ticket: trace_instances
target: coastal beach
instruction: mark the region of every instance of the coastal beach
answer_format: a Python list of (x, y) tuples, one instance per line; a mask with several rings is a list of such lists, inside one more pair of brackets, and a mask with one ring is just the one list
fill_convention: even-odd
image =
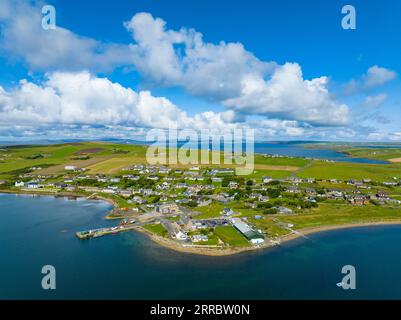
[(366, 223), (358, 223), (341, 225), (327, 226), (297, 230), (296, 234), (293, 232), (272, 241), (267, 242), (262, 245), (243, 248), (232, 248), (216, 249), (206, 248), (203, 246), (188, 246), (182, 245), (168, 239), (157, 236), (142, 228), (137, 228), (136, 230), (145, 234), (154, 242), (162, 246), (178, 252), (218, 257), (219, 256), (228, 256), (248, 252), (263, 250), (275, 247), (279, 247), (283, 244), (301, 238), (307, 238), (306, 236), (318, 233), (323, 233), (328, 231), (349, 229), (356, 228), (364, 228), (384, 226), (401, 225), (401, 219), (397, 221), (389, 221)]

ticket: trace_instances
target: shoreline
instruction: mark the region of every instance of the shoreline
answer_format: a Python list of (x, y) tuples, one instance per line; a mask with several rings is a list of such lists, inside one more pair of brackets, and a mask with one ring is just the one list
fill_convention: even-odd
[(135, 230), (144, 234), (152, 241), (165, 248), (178, 252), (207, 256), (213, 256), (218, 257), (231, 256), (242, 253), (251, 252), (255, 252), (281, 246), (281, 245), (301, 238), (308, 235), (323, 233), (330, 231), (358, 228), (378, 227), (381, 226), (401, 225), (401, 218), (400, 220), (360, 223), (345, 224), (341, 225), (324, 226), (294, 230), (298, 233), (289, 233), (272, 241), (279, 241), (278, 243), (270, 241), (262, 245), (253, 247), (234, 248), (212, 249), (208, 248), (185, 246), (179, 244), (172, 240), (155, 235), (141, 227), (135, 228)]
[[(310, 146), (303, 144), (300, 146), (306, 149), (317, 150), (330, 150), (342, 154), (347, 158), (352, 160), (353, 159), (361, 159), (370, 161), (374, 161), (377, 163), (371, 162), (366, 162), (366, 164), (373, 165), (388, 165), (396, 163), (398, 162), (396, 162), (390, 161), (393, 159), (384, 160), (366, 157), (358, 157), (353, 155), (346, 151), (343, 151), (338, 149), (334, 146), (330, 146), (322, 145), (323, 146), (313, 144)], [(344, 162), (357, 163), (359, 162), (351, 161), (337, 160), (333, 159), (334, 162)], [(322, 158), (317, 160), (328, 160)]]
[[(231, 256), (242, 253), (249, 252), (254, 252), (279, 246), (285, 243), (313, 234), (321, 233), (329, 231), (357, 228), (362, 228), (382, 226), (401, 225), (401, 219), (399, 220), (393, 220), (373, 222), (361, 222), (345, 224), (314, 227), (297, 230), (285, 235), (268, 241), (261, 245), (237, 248), (235, 247), (229, 247), (218, 249), (200, 245), (182, 245), (171, 239), (161, 237), (150, 232), (142, 227), (138, 226), (134, 230), (147, 236), (153, 242), (163, 247), (177, 252), (207, 256)], [(61, 197), (68, 197), (81, 198), (87, 200), (86, 196), (81, 194), (70, 192), (55, 193), (51, 192), (35, 192), (11, 190), (0, 190), (0, 194), (28, 195)], [(100, 196), (96, 196), (88, 200), (102, 201), (109, 203), (113, 206), (112, 211), (118, 207), (117, 203), (114, 200)], [(107, 219), (107, 214), (103, 219)]]
[(118, 206), (116, 202), (112, 199), (107, 198), (99, 196), (96, 196), (90, 199), (87, 199), (88, 195), (71, 192), (62, 192), (58, 193), (54, 192), (50, 192), (43, 191), (45, 192), (40, 192), (21, 190), (22, 191), (14, 190), (8, 190), (0, 189), (0, 193), (6, 194), (23, 195), (45, 196), (51, 196), (55, 198), (59, 198), (68, 197), (72, 198), (88, 200), (101, 201), (109, 203), (113, 207), (111, 211), (117, 208), (118, 208)]

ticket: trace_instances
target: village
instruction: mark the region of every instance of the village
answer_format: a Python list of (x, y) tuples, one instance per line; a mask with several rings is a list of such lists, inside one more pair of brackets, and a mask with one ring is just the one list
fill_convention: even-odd
[(119, 220), (119, 224), (113, 227), (81, 231), (77, 231), (77, 238), (82, 239), (95, 238), (101, 236), (135, 229), (144, 231), (155, 237), (187, 247), (217, 248), (257, 246), (278, 242), (277, 234), (270, 234), (264, 223), (267, 217), (271, 217), (277, 227), (291, 232), (296, 232), (294, 224), (282, 222), (286, 216), (293, 216), (305, 211), (318, 208), (320, 203), (335, 202), (350, 206), (383, 205), (400, 205), (401, 201), (390, 197), (389, 190), (401, 186), (401, 181), (394, 177), (392, 181), (378, 183), (369, 179), (344, 181), (333, 179), (318, 181), (314, 178), (301, 178), (294, 176), (277, 180), (265, 175), (260, 179), (235, 176), (233, 168), (204, 168), (197, 166), (184, 169), (141, 164), (124, 167), (119, 175), (90, 175), (85, 168), (66, 165), (63, 174), (53, 175), (38, 175), (34, 173), (41, 168), (32, 168), (32, 172), (20, 175), (13, 188), (24, 192), (69, 193), (89, 199), (102, 199), (112, 201), (115, 207), (106, 218)]

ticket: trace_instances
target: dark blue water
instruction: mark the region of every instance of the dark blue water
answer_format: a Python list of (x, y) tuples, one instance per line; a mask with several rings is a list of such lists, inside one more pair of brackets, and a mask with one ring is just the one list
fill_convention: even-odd
[[(362, 228), (328, 232), (312, 235), (309, 240), (302, 239), (293, 241), (276, 248), (229, 257), (206, 257), (177, 253), (156, 245), (141, 234), (134, 232), (100, 238), (88, 241), (78, 241), (73, 232), (91, 227), (111, 224), (102, 219), (109, 208), (109, 204), (93, 201), (72, 201), (47, 197), (32, 197), (0, 194), (0, 299), (39, 299), (43, 298), (58, 299), (92, 299), (96, 298), (157, 299), (312, 299), (401, 298), (401, 227), (396, 226), (386, 227)], [(57, 272), (57, 290), (48, 292), (41, 289), (41, 267), (48, 264), (55, 265)], [(357, 273), (356, 290), (343, 290), (335, 285), (342, 280), (341, 267), (349, 264), (354, 265)]]

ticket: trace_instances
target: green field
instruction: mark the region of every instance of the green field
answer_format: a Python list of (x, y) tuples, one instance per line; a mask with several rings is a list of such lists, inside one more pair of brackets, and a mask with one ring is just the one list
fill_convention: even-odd
[(362, 164), (342, 162), (338, 162), (334, 163), (322, 161), (316, 161), (310, 166), (297, 172), (297, 176), (304, 178), (329, 179), (337, 179), (344, 180), (355, 179), (353, 180), (371, 179), (377, 181), (392, 181), (394, 177), (401, 179), (401, 165), (395, 164), (385, 164), (381, 165), (373, 164)]
[(248, 246), (249, 244), (246, 238), (237, 231), (237, 230), (230, 226), (219, 226), (221, 227), (216, 227), (214, 232), (223, 242), (229, 244), (230, 246), (237, 247), (241, 247)]
[(304, 146), (308, 148), (321, 149), (330, 149), (335, 150), (339, 152), (345, 153), (352, 157), (357, 158), (366, 158), (378, 160), (387, 160), (401, 158), (401, 145), (399, 144), (394, 145), (386, 144), (377, 144), (377, 147), (366, 147), (366, 145), (360, 144), (351, 145), (353, 144), (329, 143), (317, 143), (315, 144), (307, 144)]
[(371, 149), (373, 148), (353, 148), (349, 149), (345, 148), (341, 151), (345, 152), (353, 157), (363, 158), (367, 158), (381, 160), (388, 160), (392, 159), (401, 158), (401, 149), (389, 148)]
[[(3, 159), (0, 163), (0, 175), (6, 178), (15, 175), (18, 170), (28, 169), (32, 167), (41, 167), (44, 169), (35, 172), (39, 174), (51, 174), (64, 172), (64, 165), (74, 165), (80, 168), (87, 168), (96, 163), (104, 161), (111, 158), (119, 158), (126, 155), (117, 153), (116, 150), (124, 150), (130, 154), (137, 156), (145, 153), (145, 147), (132, 145), (130, 146), (97, 142), (90, 142), (86, 143), (79, 143), (45, 146), (20, 146), (7, 148), (0, 150), (0, 158)], [(84, 154), (90, 158), (86, 160), (75, 160)]]
[(208, 206), (200, 207), (196, 208), (196, 211), (201, 213), (201, 214), (196, 216), (196, 219), (207, 219), (220, 217), (222, 216), (220, 212), (227, 206), (224, 205), (219, 203), (213, 202), (212, 204)]
[(255, 155), (255, 165), (265, 165), (282, 166), (299, 167), (303, 167), (307, 165), (310, 161), (306, 159), (301, 158), (279, 157), (275, 158), (271, 157), (267, 157), (260, 155)]
[(149, 231), (159, 236), (164, 237), (168, 236), (168, 231), (162, 226), (164, 225), (158, 224), (149, 224), (142, 227)]
[[(65, 165), (73, 165), (79, 168), (86, 168), (90, 174), (119, 174), (124, 167), (136, 164), (147, 164), (146, 155), (147, 147), (140, 145), (129, 145), (100, 142), (84, 142), (80, 143), (71, 143), (54, 145), (50, 145), (3, 147), (0, 151), (0, 178), (5, 179), (9, 179), (19, 174), (28, 172), (33, 167), (41, 167), (42, 170), (35, 171), (35, 173), (45, 175), (63, 174)], [(270, 176), (274, 178), (283, 178), (288, 177), (294, 172), (306, 165), (309, 161), (298, 158), (266, 158), (259, 155), (255, 155), (255, 172), (248, 177), (260, 179), (264, 176)], [(200, 165), (204, 168), (223, 167), (232, 168), (241, 167), (235, 164), (210, 165)], [(171, 167), (188, 168), (193, 164), (186, 165), (176, 164)], [(204, 154), (209, 151), (200, 151), (199, 158)], [(221, 164), (223, 162), (223, 153), (220, 153)], [(209, 156), (211, 160), (212, 152), (209, 152)]]
[(280, 220), (285, 222), (294, 224), (295, 228), (298, 229), (311, 228), (323, 226), (330, 226), (359, 223), (371, 223), (397, 221), (401, 221), (401, 207), (385, 206), (377, 206), (371, 205), (361, 206), (357, 206), (346, 204), (331, 204), (325, 203), (320, 205), (319, 208), (310, 210), (298, 215), (280, 217)]

